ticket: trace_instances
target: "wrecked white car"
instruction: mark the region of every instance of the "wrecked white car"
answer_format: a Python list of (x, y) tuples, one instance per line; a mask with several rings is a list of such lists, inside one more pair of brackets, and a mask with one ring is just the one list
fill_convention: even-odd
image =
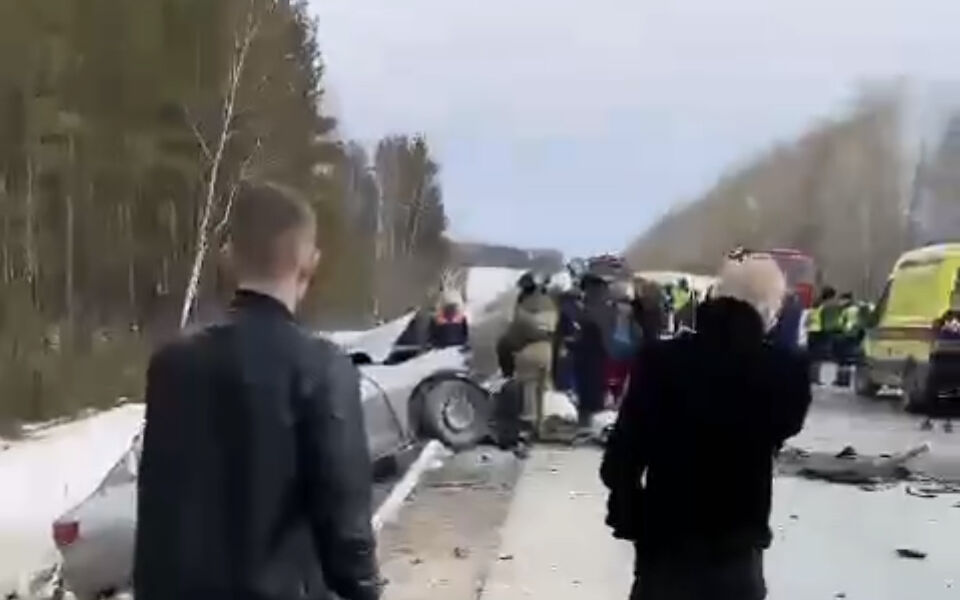
[[(476, 444), (487, 435), (491, 402), (488, 392), (471, 378), (468, 367), (469, 353), (460, 347), (435, 350), (426, 347), (397, 344), (415, 323), (413, 313), (378, 328), (340, 340), (332, 336), (354, 360), (361, 374), (361, 388), (368, 444), (377, 464), (389, 463), (400, 453), (422, 439), (438, 439), (451, 447), (464, 448)], [(55, 521), (51, 532), (62, 557), (61, 569), (62, 585), (80, 600), (91, 600), (129, 587), (132, 582), (132, 567), (136, 513), (136, 484), (140, 453), (140, 439), (138, 435), (129, 449), (90, 496)]]

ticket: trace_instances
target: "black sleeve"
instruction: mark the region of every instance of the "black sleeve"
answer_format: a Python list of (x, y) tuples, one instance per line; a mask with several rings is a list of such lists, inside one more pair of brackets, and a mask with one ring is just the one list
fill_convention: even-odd
[(607, 444), (601, 467), (601, 479), (607, 488), (613, 490), (644, 471), (647, 465), (649, 444), (653, 443), (651, 437), (655, 429), (654, 399), (658, 393), (654, 360), (654, 353), (650, 351), (641, 351), (636, 359), (631, 373), (628, 390), (622, 402), (615, 425)]
[(508, 335), (504, 334), (497, 342), (496, 349), (498, 364), (504, 377), (510, 378), (513, 377), (515, 370), (514, 348)]
[(779, 446), (788, 439), (798, 434), (802, 429), (812, 400), (809, 361), (804, 355), (798, 352), (783, 352), (779, 360), (783, 366), (784, 375), (781, 380), (784, 386), (780, 396), (780, 400), (774, 405), (774, 443)]
[(172, 556), (165, 541), (175, 523), (171, 523), (168, 507), (171, 487), (180, 475), (176, 459), (180, 453), (178, 448), (183, 415), (179, 414), (177, 399), (184, 396), (184, 364), (192, 364), (177, 345), (168, 345), (155, 352), (150, 360), (146, 376), (145, 402), (146, 408), (137, 485), (138, 498), (134, 556), (134, 585), (139, 597), (150, 598), (164, 596), (158, 591), (167, 589), (171, 582), (158, 579), (158, 574), (168, 573), (176, 568), (176, 556)]
[(372, 470), (361, 404), (358, 372), (348, 358), (330, 348), (321, 362), (322, 370), (302, 408), (300, 435), (300, 449), (308, 502), (311, 509), (314, 537), (327, 584), (338, 596), (348, 600), (375, 600), (380, 594), (375, 539), (372, 528)]

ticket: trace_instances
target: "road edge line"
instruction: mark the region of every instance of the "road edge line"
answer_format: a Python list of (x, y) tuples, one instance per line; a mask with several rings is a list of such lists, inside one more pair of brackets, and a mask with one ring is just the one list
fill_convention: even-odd
[(373, 532), (378, 533), (385, 524), (395, 519), (402, 505), (415, 488), (423, 474), (430, 468), (434, 460), (440, 456), (446, 449), (442, 443), (436, 440), (430, 440), (423, 449), (419, 456), (375, 512), (372, 519)]

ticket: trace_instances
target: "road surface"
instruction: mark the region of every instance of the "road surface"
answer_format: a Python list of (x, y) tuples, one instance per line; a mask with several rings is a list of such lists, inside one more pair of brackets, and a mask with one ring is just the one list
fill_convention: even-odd
[[(841, 598), (852, 600), (960, 599), (960, 569), (956, 541), (960, 536), (960, 494), (946, 494), (931, 498), (919, 498), (906, 494), (904, 484), (872, 493), (859, 488), (786, 476), (776, 478), (772, 524), (776, 538), (765, 563), (771, 598), (778, 600), (807, 600)], [(484, 600), (626, 598), (631, 581), (632, 547), (611, 538), (604, 522), (606, 494), (597, 476), (601, 453), (597, 448), (560, 449), (539, 448), (526, 464), (501, 533), (502, 541), (480, 596)], [(932, 442), (932, 455), (916, 462), (921, 468), (940, 475), (959, 472), (960, 445), (953, 433), (920, 430), (921, 420), (898, 412), (891, 403), (871, 403), (846, 392), (820, 388), (805, 431), (793, 443), (814, 450), (838, 451), (849, 444), (866, 453), (893, 453), (927, 440)], [(918, 549), (928, 554), (922, 561), (898, 558), (897, 548)]]

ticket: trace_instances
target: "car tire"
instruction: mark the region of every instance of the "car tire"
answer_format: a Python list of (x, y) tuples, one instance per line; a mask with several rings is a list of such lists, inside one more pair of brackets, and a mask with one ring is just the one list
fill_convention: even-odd
[(880, 387), (872, 380), (869, 368), (865, 365), (859, 365), (855, 367), (854, 378), (854, 388), (857, 395), (864, 398), (875, 399), (880, 391)]
[(903, 377), (902, 394), (902, 405), (904, 410), (909, 413), (920, 413), (929, 407), (930, 391), (920, 368), (914, 364), (911, 364), (906, 367)]
[(430, 382), (419, 391), (422, 395), (421, 431), (426, 437), (436, 439), (457, 451), (475, 446), (491, 434), (489, 430), (491, 402), (488, 392), (471, 380), (461, 377), (445, 377)]

